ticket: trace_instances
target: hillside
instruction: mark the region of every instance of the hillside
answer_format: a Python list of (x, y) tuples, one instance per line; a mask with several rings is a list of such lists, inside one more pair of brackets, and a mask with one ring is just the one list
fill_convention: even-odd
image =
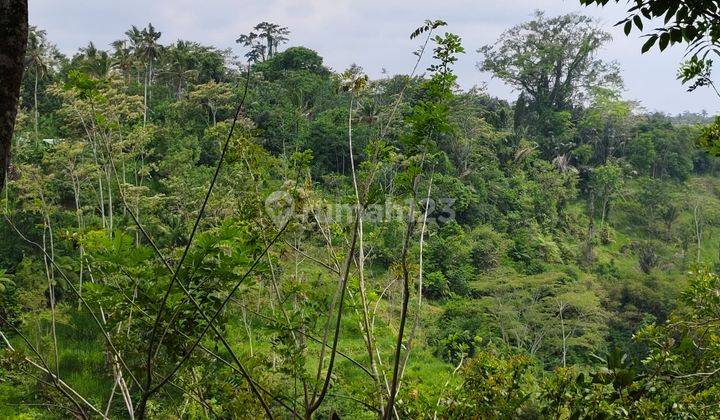
[(43, 30), (32, 27), (8, 184), (3, 192), (0, 255), (0, 408), (1, 418), (294, 418), (715, 418), (720, 415), (720, 300), (720, 163), (702, 143), (715, 129), (707, 115), (647, 113), (623, 97), (618, 64), (598, 60), (594, 51), (611, 40), (592, 20), (578, 15), (547, 17), (538, 12), (533, 21), (510, 30), (495, 44), (481, 48), (481, 68), (518, 87), (518, 100), (510, 103), (481, 88), (459, 89), (452, 69), (458, 55), (466, 53), (461, 40), (444, 21), (429, 21), (413, 33), (429, 66), (409, 74), (370, 79), (358, 65), (339, 73), (324, 66), (322, 57), (307, 47), (282, 48), (289, 30), (266, 22), (238, 39), (246, 57), (187, 40), (165, 45), (156, 27), (132, 28), (106, 52), (91, 42), (71, 58), (59, 53)]

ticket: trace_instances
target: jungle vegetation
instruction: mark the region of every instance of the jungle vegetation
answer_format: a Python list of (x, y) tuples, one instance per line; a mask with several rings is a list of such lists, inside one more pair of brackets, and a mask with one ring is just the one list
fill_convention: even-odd
[[(507, 30), (495, 44), (470, 49), (445, 21), (431, 20), (407, 31), (419, 46), (416, 66), (406, 74), (370, 79), (357, 64), (336, 72), (311, 47), (286, 47), (292, 29), (264, 21), (236, 39), (245, 56), (192, 41), (164, 42), (161, 28), (133, 26), (106, 50), (92, 42), (72, 56), (61, 55), (42, 28), (30, 27), (11, 162), (0, 203), (0, 418), (555, 418), (559, 419), (660, 418), (720, 418), (720, 164), (717, 159), (718, 127), (708, 115), (651, 113), (623, 96), (619, 64), (598, 59), (598, 50), (612, 41), (605, 30), (583, 15), (548, 16), (540, 11), (527, 22)], [(460, 89), (453, 68), (460, 55), (477, 57), (478, 68), (514, 87), (519, 97), (510, 103), (481, 87)], [(694, 56), (680, 70), (681, 81), (703, 89), (713, 88), (708, 56)], [(718, 35), (713, 26), (694, 39), (692, 29), (662, 31), (654, 38), (661, 46)], [(651, 0), (654, 15), (680, 15), (682, 8), (659, 10), (661, 0)], [(642, 18), (634, 15), (623, 25), (642, 30)]]

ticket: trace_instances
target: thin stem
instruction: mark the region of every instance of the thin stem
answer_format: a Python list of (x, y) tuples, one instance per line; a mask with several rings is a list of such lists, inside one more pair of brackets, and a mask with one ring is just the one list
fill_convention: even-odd
[(329, 386), (337, 352), (337, 348), (340, 332), (340, 328), (344, 304), (344, 298), (347, 287), (350, 266), (354, 256), (358, 233), (359, 214), (356, 214), (355, 221), (353, 227), (353, 233), (349, 252), (345, 260), (342, 280), (340, 285), (341, 289), (334, 335), (333, 343), (325, 379), (321, 390), (314, 402), (307, 410), (306, 417), (310, 418), (315, 411), (319, 408), (327, 393)]

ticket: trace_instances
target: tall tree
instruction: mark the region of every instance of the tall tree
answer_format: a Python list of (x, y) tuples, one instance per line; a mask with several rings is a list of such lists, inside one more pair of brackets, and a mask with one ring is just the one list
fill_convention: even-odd
[(111, 43), (113, 50), (111, 56), (111, 71), (119, 72), (123, 77), (124, 81), (128, 83), (132, 75), (132, 72), (135, 66), (135, 60), (131, 49), (128, 45), (128, 40), (117, 40)]
[(28, 39), (25, 59), (27, 69), (32, 71), (34, 80), (33, 97), (34, 128), (36, 141), (39, 141), (39, 122), (38, 99), (38, 82), (47, 72), (49, 64), (48, 61), (48, 47), (46, 37), (46, 32), (35, 27), (31, 26), (28, 33)]
[(157, 32), (150, 22), (147, 27), (141, 30), (133, 25), (126, 33), (130, 41), (131, 47), (134, 53), (144, 64), (144, 111), (143, 122), (147, 123), (148, 103), (148, 88), (152, 85), (153, 77), (153, 68), (155, 61), (159, 58), (161, 50), (161, 45), (157, 42), (161, 36), (161, 32)]
[(288, 29), (277, 24), (268, 22), (261, 22), (253, 28), (259, 33), (259, 37), (265, 39), (267, 47), (267, 58), (270, 59), (277, 53), (277, 49), (279, 44), (287, 42), (289, 33), (290, 33)]
[(80, 54), (76, 57), (80, 62), (80, 68), (88, 74), (97, 78), (106, 78), (111, 69), (113, 63), (107, 51), (101, 50), (96, 47), (93, 42), (89, 42), (87, 46), (80, 49)]
[(579, 142), (592, 145), (594, 153), (593, 164), (603, 165), (611, 158), (616, 156), (620, 152), (631, 136), (632, 132), (631, 128), (633, 123), (632, 112), (634, 106), (632, 102), (622, 100), (618, 92), (598, 88), (591, 103), (584, 112), (584, 117), (578, 125)]
[(532, 127), (536, 133), (544, 137), (559, 137), (558, 126), (566, 126), (567, 117), (560, 113), (569, 111), (586, 101), (590, 87), (619, 88), (621, 84), (617, 65), (596, 58), (597, 51), (612, 38), (609, 34), (598, 29), (591, 18), (577, 14), (570, 14), (549, 18), (537, 11), (533, 20), (514, 27), (504, 32), (495, 44), (482, 47), (478, 51), (485, 57), (478, 64), (479, 70), (488, 72), (521, 92), (516, 105), (516, 125), (523, 127)]
[(254, 31), (240, 36), (235, 42), (250, 48), (250, 52), (245, 55), (253, 62), (264, 61), (271, 58), (277, 54), (278, 45), (287, 42), (290, 32), (287, 27), (283, 27), (277, 24), (268, 22), (262, 22), (254, 27)]
[(249, 52), (244, 55), (251, 62), (256, 62), (265, 61), (267, 54), (267, 46), (259, 42), (259, 35), (254, 32), (250, 32), (247, 34), (242, 34), (235, 42), (251, 49)]
[(0, 0), (0, 190), (4, 185), (9, 166), (12, 140), (24, 65), (24, 60), (28, 34), (28, 13), (27, 0)]
[(193, 68), (194, 57), (198, 53), (191, 42), (179, 41), (167, 48), (163, 65), (162, 72), (175, 92), (178, 99), (189, 82), (198, 78), (198, 71)]

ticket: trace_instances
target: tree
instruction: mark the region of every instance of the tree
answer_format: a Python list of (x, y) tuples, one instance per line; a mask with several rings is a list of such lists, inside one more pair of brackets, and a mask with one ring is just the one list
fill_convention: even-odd
[(39, 142), (39, 122), (38, 99), (38, 81), (45, 76), (49, 67), (49, 48), (46, 36), (46, 32), (31, 25), (28, 35), (28, 43), (26, 53), (26, 68), (31, 69), (34, 78), (33, 99), (34, 126), (35, 134), (35, 140)]
[(567, 366), (568, 356), (572, 354), (575, 358), (583, 357), (585, 352), (590, 350), (595, 351), (598, 345), (603, 342), (603, 335), (607, 333), (604, 325), (609, 315), (601, 305), (601, 298), (591, 286), (586, 288), (570, 285), (555, 297), (555, 302), (557, 309), (557, 316), (560, 322), (560, 334), (556, 331), (548, 338), (551, 343), (559, 343), (561, 350), (561, 360), (563, 369)]
[(288, 72), (297, 71), (304, 71), (322, 76), (329, 76), (329, 71), (323, 64), (323, 58), (314, 51), (304, 47), (290, 47), (285, 51), (275, 54), (272, 59), (268, 59), (261, 64), (257, 65), (256, 70), (262, 72), (268, 78), (272, 80), (277, 79)]
[(700, 133), (699, 129), (690, 125), (675, 126), (666, 115), (657, 113), (637, 117), (637, 122), (631, 132), (631, 136), (624, 149), (624, 154), (639, 173), (656, 178), (671, 179), (682, 181), (686, 180), (691, 174), (693, 169), (693, 155), (694, 149), (693, 142)]
[(268, 22), (261, 22), (253, 28), (258, 32), (259, 37), (265, 39), (267, 48), (267, 58), (270, 59), (277, 53), (277, 49), (279, 44), (287, 42), (288, 38), (287, 37), (290, 33), (288, 29), (277, 24)]
[(622, 169), (616, 164), (612, 162), (594, 169), (590, 176), (589, 189), (597, 196), (600, 201), (601, 207), (601, 227), (604, 226), (611, 201), (617, 194), (622, 187)]
[[(409, 156), (406, 171), (399, 175), (398, 181), (403, 189), (411, 194), (413, 203), (418, 201), (418, 187), (422, 174), (425, 157), (435, 151), (438, 138), (447, 133), (452, 132), (453, 128), (448, 119), (448, 102), (452, 97), (452, 91), (458, 77), (453, 73), (452, 66), (457, 60), (457, 55), (464, 53), (460, 36), (448, 32), (443, 35), (436, 35), (433, 40), (436, 45), (432, 52), (435, 62), (427, 68), (432, 75), (423, 85), (425, 94), (415, 105), (405, 121), (410, 125), (409, 134), (403, 140), (406, 152)], [(403, 296), (397, 338), (394, 352), (392, 380), (390, 382), (387, 405), (383, 412), (383, 419), (388, 420), (393, 416), (395, 403), (400, 385), (401, 371), (404, 371), (405, 364), (399, 365), (403, 347), (406, 348), (405, 361), (412, 347), (403, 345), (405, 338), (404, 334), (408, 313), (408, 305), (410, 298), (410, 270), (408, 264), (408, 251), (410, 238), (415, 228), (416, 223), (413, 206), (411, 206), (407, 222), (407, 228), (400, 258)], [(441, 21), (431, 22), (427, 21), (424, 29), (420, 28), (411, 35), (411, 39), (429, 28), (430, 23), (434, 28), (445, 23)], [(425, 227), (425, 220), (422, 224), (421, 245)], [(427, 202), (424, 215), (427, 217)]]
[[(648, 52), (657, 42), (657, 48), (661, 51), (674, 44), (688, 44), (689, 51), (696, 56), (701, 53), (705, 54), (710, 51), (719, 52), (716, 48), (720, 40), (720, 12), (716, 1), (710, 0), (691, 1), (685, 0), (635, 0), (633, 5), (627, 10), (628, 16), (615, 25), (623, 25), (624, 33), (628, 36), (633, 30), (633, 26), (640, 32), (644, 31), (645, 24), (653, 23), (653, 33), (647, 35), (647, 39), (642, 47), (642, 52)], [(605, 6), (611, 0), (580, 0), (581, 4), (588, 6), (594, 4)], [(660, 26), (656, 24), (656, 20), (664, 20)], [(618, 4), (621, 0), (613, 0)]]
[(157, 41), (161, 36), (161, 32), (157, 32), (150, 22), (147, 27), (140, 30), (134, 25), (125, 34), (128, 36), (133, 54), (144, 63), (144, 107), (143, 122), (147, 123), (148, 105), (148, 88), (152, 85), (153, 79), (153, 67), (154, 63), (160, 56), (161, 47)]
[(250, 51), (245, 56), (252, 62), (260, 62), (274, 57), (277, 53), (277, 49), (280, 44), (287, 42), (287, 37), (290, 33), (288, 29), (277, 24), (268, 22), (260, 22), (250, 33), (241, 35), (235, 42), (246, 47), (250, 47)]
[(587, 237), (584, 252), (584, 257), (586, 262), (590, 262), (594, 259), (593, 250), (595, 243), (595, 221), (597, 204), (600, 204), (601, 216), (600, 227), (604, 230), (607, 215), (611, 201), (617, 194), (621, 188), (623, 183), (622, 172), (621, 168), (615, 163), (611, 162), (607, 164), (590, 170), (587, 187), (588, 199), (588, 213), (589, 219)]
[(609, 158), (617, 157), (624, 147), (630, 137), (633, 123), (631, 116), (633, 105), (630, 101), (621, 101), (619, 93), (606, 89), (596, 89), (592, 102), (585, 112), (585, 116), (579, 124), (579, 135), (581, 143), (590, 143), (594, 152), (593, 162), (600, 165), (606, 164)]
[(225, 65), (229, 50), (220, 50), (194, 42), (180, 40), (175, 43), (164, 48), (160, 58), (158, 76), (175, 94), (177, 99), (181, 99), (181, 95), (190, 89), (192, 84), (197, 83), (218, 82), (225, 81), (228, 72)]
[(629, 140), (625, 149), (625, 157), (638, 173), (643, 175), (652, 176), (657, 158), (657, 153), (655, 149), (654, 133), (638, 133), (635, 137)]
[[(485, 58), (477, 64), (479, 69), (490, 73), (521, 92), (516, 105), (516, 128), (528, 127), (541, 136), (559, 138), (568, 129), (557, 128), (566, 117), (562, 114), (585, 102), (591, 87), (617, 88), (621, 86), (617, 65), (599, 60), (594, 54), (611, 39), (609, 34), (598, 29), (591, 18), (576, 14), (571, 14), (548, 18), (541, 12), (536, 12), (535, 19), (505, 31), (495, 44), (482, 47), (478, 50)], [(558, 152), (556, 143), (544, 146), (546, 157), (554, 157)]]
[[(653, 32), (645, 35), (646, 39), (640, 51), (644, 53), (656, 46), (658, 50), (663, 51), (669, 46), (686, 43), (689, 59), (679, 67), (678, 78), (683, 84), (694, 81), (688, 90), (691, 91), (700, 86), (711, 86), (720, 97), (720, 93), (710, 77), (712, 64), (712, 60), (707, 58), (710, 52), (720, 56), (720, 11), (716, 0), (635, 0), (633, 5), (627, 10), (628, 16), (615, 24), (623, 26), (624, 32), (628, 37), (634, 28), (642, 33), (646, 25), (662, 19), (662, 25), (653, 24)], [(716, 156), (720, 155), (719, 149), (720, 139), (720, 120), (708, 128), (699, 142), (702, 148)], [(580, 0), (581, 5), (595, 5), (605, 6), (611, 0)], [(614, 0), (617, 4), (621, 0)]]
[(250, 32), (247, 34), (242, 34), (235, 42), (246, 47), (250, 47), (250, 49), (245, 55), (246, 59), (247, 57), (250, 62), (258, 62), (265, 61), (267, 53), (267, 46), (259, 42), (259, 35), (254, 32)]
[(672, 202), (668, 202), (663, 205), (661, 209), (659, 214), (661, 219), (665, 225), (665, 238), (666, 242), (669, 242), (672, 236), (672, 229), (673, 225), (680, 215), (680, 208)]
[(234, 103), (234, 97), (232, 87), (226, 83), (217, 83), (213, 81), (207, 83), (194, 86), (192, 90), (189, 94), (189, 98), (192, 102), (207, 108), (211, 117), (211, 122), (207, 125), (215, 125), (218, 120), (218, 113), (224, 116), (232, 110)]
[(133, 56), (127, 40), (116, 40), (110, 45), (113, 47), (112, 58), (112, 62), (111, 64), (112, 68), (118, 70), (124, 78), (127, 83), (130, 79), (131, 73), (134, 66), (134, 58)]
[(720, 356), (720, 292), (720, 277), (716, 274), (702, 270), (691, 274), (689, 287), (681, 294), (681, 304), (666, 323), (649, 325), (641, 329), (636, 335), (636, 340), (647, 345), (649, 351), (643, 362), (647, 369), (646, 386), (651, 384), (655, 392), (666, 406), (680, 407), (688, 412), (695, 412), (697, 418), (709, 418), (718, 416), (718, 391), (720, 391), (720, 368), (717, 361)]
[(639, 187), (636, 193), (636, 199), (645, 211), (644, 220), (647, 224), (647, 228), (649, 232), (654, 232), (654, 224), (662, 205), (668, 201), (668, 194), (667, 187), (659, 180), (652, 178), (641, 178), (639, 181)]
[(701, 147), (709, 153), (714, 156), (720, 156), (720, 117), (718, 117), (715, 122), (715, 123), (711, 125), (704, 128), (698, 142)]
[(0, 0), (0, 190), (4, 186), (9, 169), (12, 141), (24, 66), (24, 61), (28, 35), (28, 15), (27, 0)]
[(75, 57), (73, 61), (77, 61), (78, 67), (81, 71), (98, 79), (102, 79), (107, 77), (112, 67), (112, 61), (110, 56), (107, 51), (99, 50), (92, 41), (85, 47), (80, 49), (80, 54)]

